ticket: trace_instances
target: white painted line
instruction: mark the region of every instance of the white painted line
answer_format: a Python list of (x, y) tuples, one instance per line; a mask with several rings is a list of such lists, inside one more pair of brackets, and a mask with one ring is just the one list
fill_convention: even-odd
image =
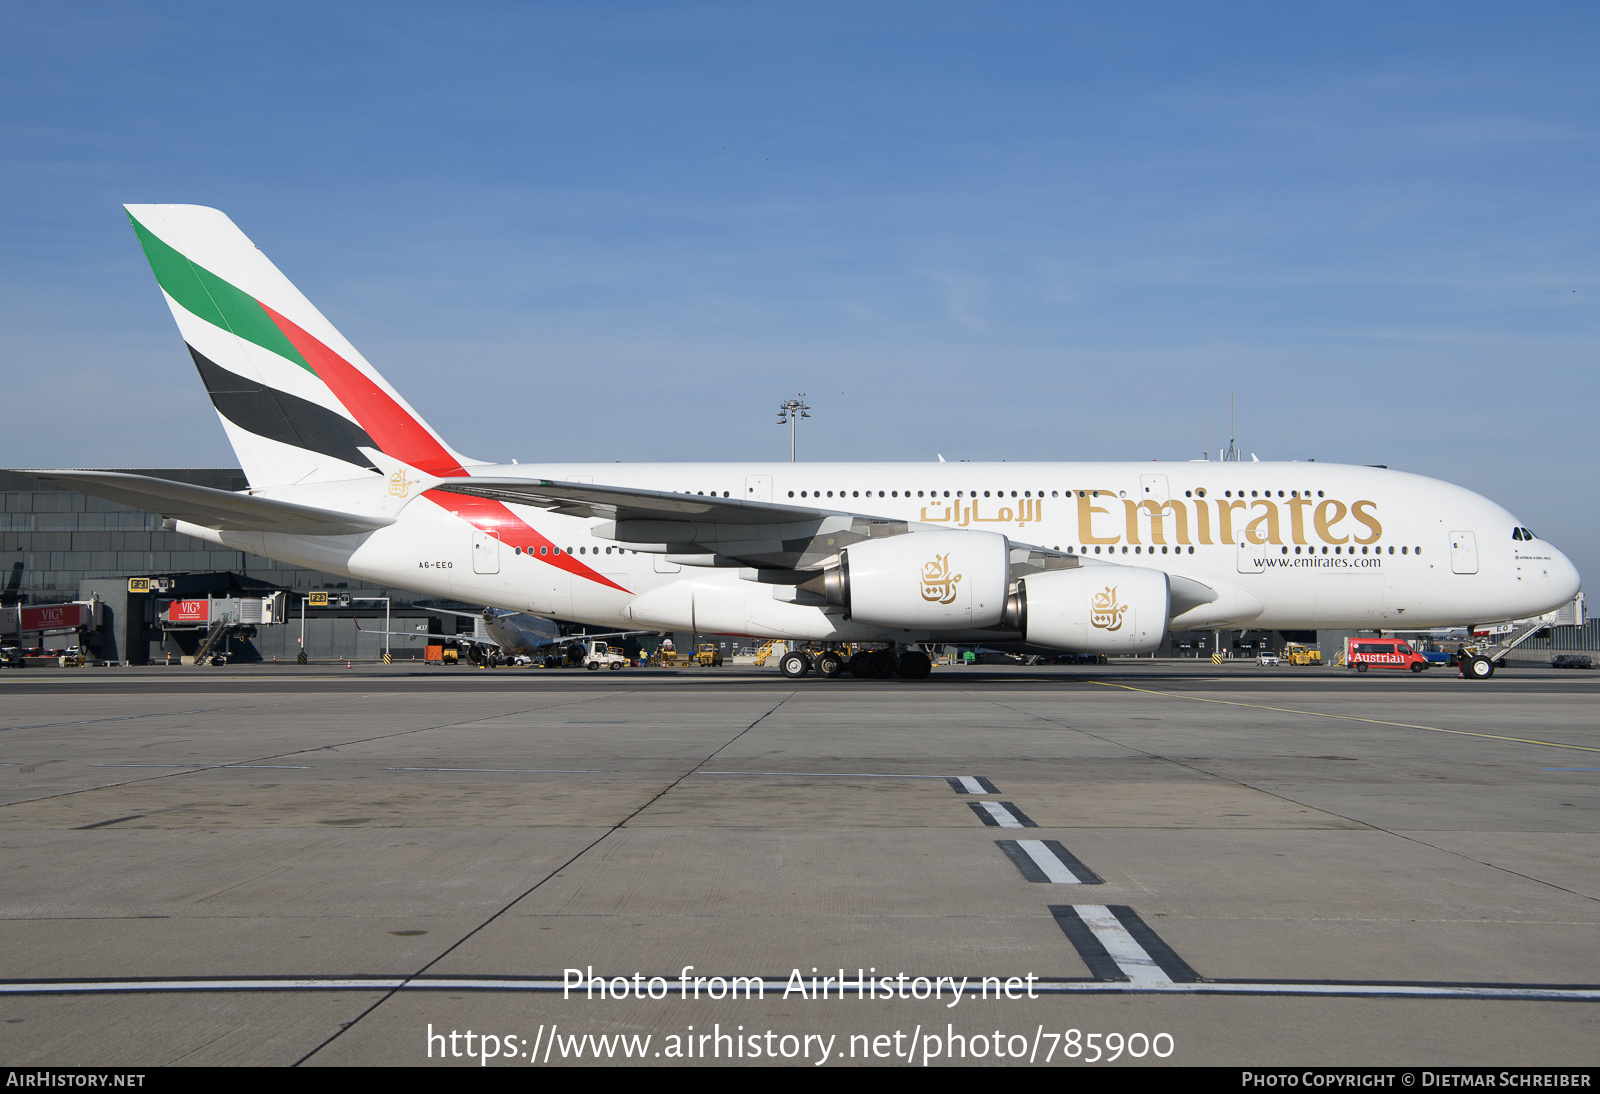
[(0, 994), (40, 994), (49, 993), (82, 994), (183, 991), (334, 990), (383, 990), (404, 987), (404, 978), (338, 978), (304, 977), (298, 978), (250, 980), (246, 979), (148, 980), (13, 983), (0, 985)]
[(737, 776), (826, 777), (873, 778), (929, 779), (948, 779), (950, 776), (913, 774), (793, 772), (758, 771), (699, 771), (693, 773), (700, 775)]
[(300, 765), (228, 764), (171, 764), (149, 763), (124, 763), (120, 764), (94, 764), (89, 766), (97, 768), (145, 768), (211, 770), (242, 769), (304, 770), (310, 770), (308, 766)]
[(1079, 880), (1041, 840), (1018, 840), (1017, 844), (1039, 868), (1052, 883), (1065, 884), (1082, 884)]
[(1005, 828), (1023, 828), (1024, 826), (1009, 810), (1005, 809), (1001, 803), (995, 802), (978, 802), (971, 804), (986, 811), (995, 821), (997, 826)]
[[(1390, 997), (1532, 1001), (1600, 1002), (1600, 987), (1426, 983), (1209, 981), (1176, 983), (1164, 978), (1162, 982), (1111, 982), (1090, 980), (1034, 981), (1032, 991), (1042, 994), (1162, 993), (1166, 994)], [(34, 994), (101, 994), (187, 992), (340, 990), (344, 991), (417, 990), (563, 992), (564, 980), (552, 977), (413, 979), (386, 977), (363, 978), (301, 977), (278, 979), (113, 980), (104, 981), (0, 982), (0, 996)], [(765, 990), (780, 995), (790, 981), (780, 976), (761, 979)], [(680, 990), (675, 973), (667, 978), (669, 994)]]
[(962, 787), (964, 792), (976, 795), (981, 794), (985, 794), (989, 792), (980, 784), (976, 778), (969, 776), (956, 776)]
[(1133, 938), (1117, 917), (1104, 905), (1076, 905), (1075, 910), (1116, 963), (1129, 978), (1129, 983), (1142, 988), (1170, 988), (1174, 982)]
[(384, 770), (400, 772), (448, 772), (471, 773), (609, 773), (599, 769), (476, 769), (454, 768), (407, 768), (389, 768)]

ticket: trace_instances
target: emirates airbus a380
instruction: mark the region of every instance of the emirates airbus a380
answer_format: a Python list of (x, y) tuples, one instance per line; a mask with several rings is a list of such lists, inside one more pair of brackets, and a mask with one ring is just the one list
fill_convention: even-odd
[[(798, 648), (781, 663), (786, 675), (810, 670), (805, 643), (879, 643), (885, 666), (910, 679), (929, 674), (923, 643), (1022, 642), (1052, 650), (1120, 654), (1154, 651), (1175, 628), (1414, 629), (1529, 618), (1572, 601), (1581, 583), (1572, 563), (1501, 506), (1462, 487), (1394, 470), (1315, 463), (872, 463), (491, 464), (462, 455), (439, 436), (221, 211), (188, 205), (131, 205), (128, 216), (251, 486), (239, 494), (112, 472), (44, 471), (37, 476), (164, 515), (182, 532), (233, 549), (423, 593), (618, 629), (683, 630), (793, 640)], [(837, 673), (837, 659), (817, 659), (825, 675)]]

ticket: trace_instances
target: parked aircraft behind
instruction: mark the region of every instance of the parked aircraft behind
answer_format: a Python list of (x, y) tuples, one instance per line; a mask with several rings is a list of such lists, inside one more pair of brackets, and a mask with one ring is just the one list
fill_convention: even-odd
[(448, 640), (477, 647), (479, 651), (494, 651), (488, 655), (491, 659), (544, 658), (547, 663), (559, 663), (558, 656), (564, 656), (566, 649), (575, 646), (582, 646), (591, 641), (625, 637), (650, 632), (624, 631), (563, 636), (560, 627), (554, 621), (525, 613), (487, 607), (480, 612), (469, 613), (439, 609), (431, 609), (441, 614), (474, 619), (474, 629), (471, 635), (460, 634), (445, 636)]
[[(1022, 642), (1063, 651), (1123, 654), (1155, 650), (1171, 628), (1424, 628), (1528, 617), (1570, 602), (1581, 584), (1573, 564), (1501, 506), (1459, 486), (1387, 469), (1308, 463), (999, 463), (491, 464), (463, 456), (434, 431), (224, 214), (194, 205), (129, 205), (126, 211), (251, 486), (239, 494), (113, 472), (37, 471), (38, 477), (163, 514), (190, 536), (299, 565), (535, 615), (605, 626), (885, 645), (900, 676), (924, 677), (932, 666), (918, 644)], [(803, 675), (810, 665), (804, 655), (784, 657), (784, 672)]]

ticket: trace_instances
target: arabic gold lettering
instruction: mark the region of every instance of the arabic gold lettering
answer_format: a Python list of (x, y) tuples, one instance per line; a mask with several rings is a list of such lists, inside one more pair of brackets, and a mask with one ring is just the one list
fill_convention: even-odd
[(957, 591), (956, 587), (963, 575), (959, 574), (951, 575), (949, 571), (948, 554), (938, 556), (924, 564), (921, 581), (922, 587), (921, 594), (924, 600), (940, 604), (951, 604), (956, 599)]
[(1123, 621), (1123, 616), (1127, 610), (1127, 605), (1118, 603), (1116, 587), (1107, 586), (1104, 591), (1093, 596), (1090, 617), (1091, 626), (1111, 632), (1119, 630)]

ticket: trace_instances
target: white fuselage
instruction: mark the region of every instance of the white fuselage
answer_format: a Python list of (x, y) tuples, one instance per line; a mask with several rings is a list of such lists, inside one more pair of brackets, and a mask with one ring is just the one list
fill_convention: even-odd
[[(1581, 584), (1574, 566), (1548, 542), (1521, 538), (1520, 521), (1496, 503), (1450, 483), (1378, 468), (1310, 463), (991, 463), (551, 464), (472, 467), (474, 476), (559, 480), (813, 507), (943, 529), (980, 529), (1004, 534), (1013, 542), (1082, 556), (1084, 563), (1156, 568), (1216, 590), (1215, 599), (1174, 617), (1172, 629), (1224, 626), (1277, 629), (1436, 627), (1535, 616), (1570, 601)], [(405, 506), (394, 525), (365, 535), (335, 538), (182, 529), (238, 549), (438, 596), (598, 625), (804, 639), (915, 641), (975, 636), (857, 626), (785, 585), (763, 584), (753, 570), (705, 565), (596, 536), (602, 522), (512, 504), (514, 514), (605, 581), (598, 581), (490, 542), (450, 509), (450, 495), (434, 493)], [(293, 487), (270, 494), (294, 498)]]

